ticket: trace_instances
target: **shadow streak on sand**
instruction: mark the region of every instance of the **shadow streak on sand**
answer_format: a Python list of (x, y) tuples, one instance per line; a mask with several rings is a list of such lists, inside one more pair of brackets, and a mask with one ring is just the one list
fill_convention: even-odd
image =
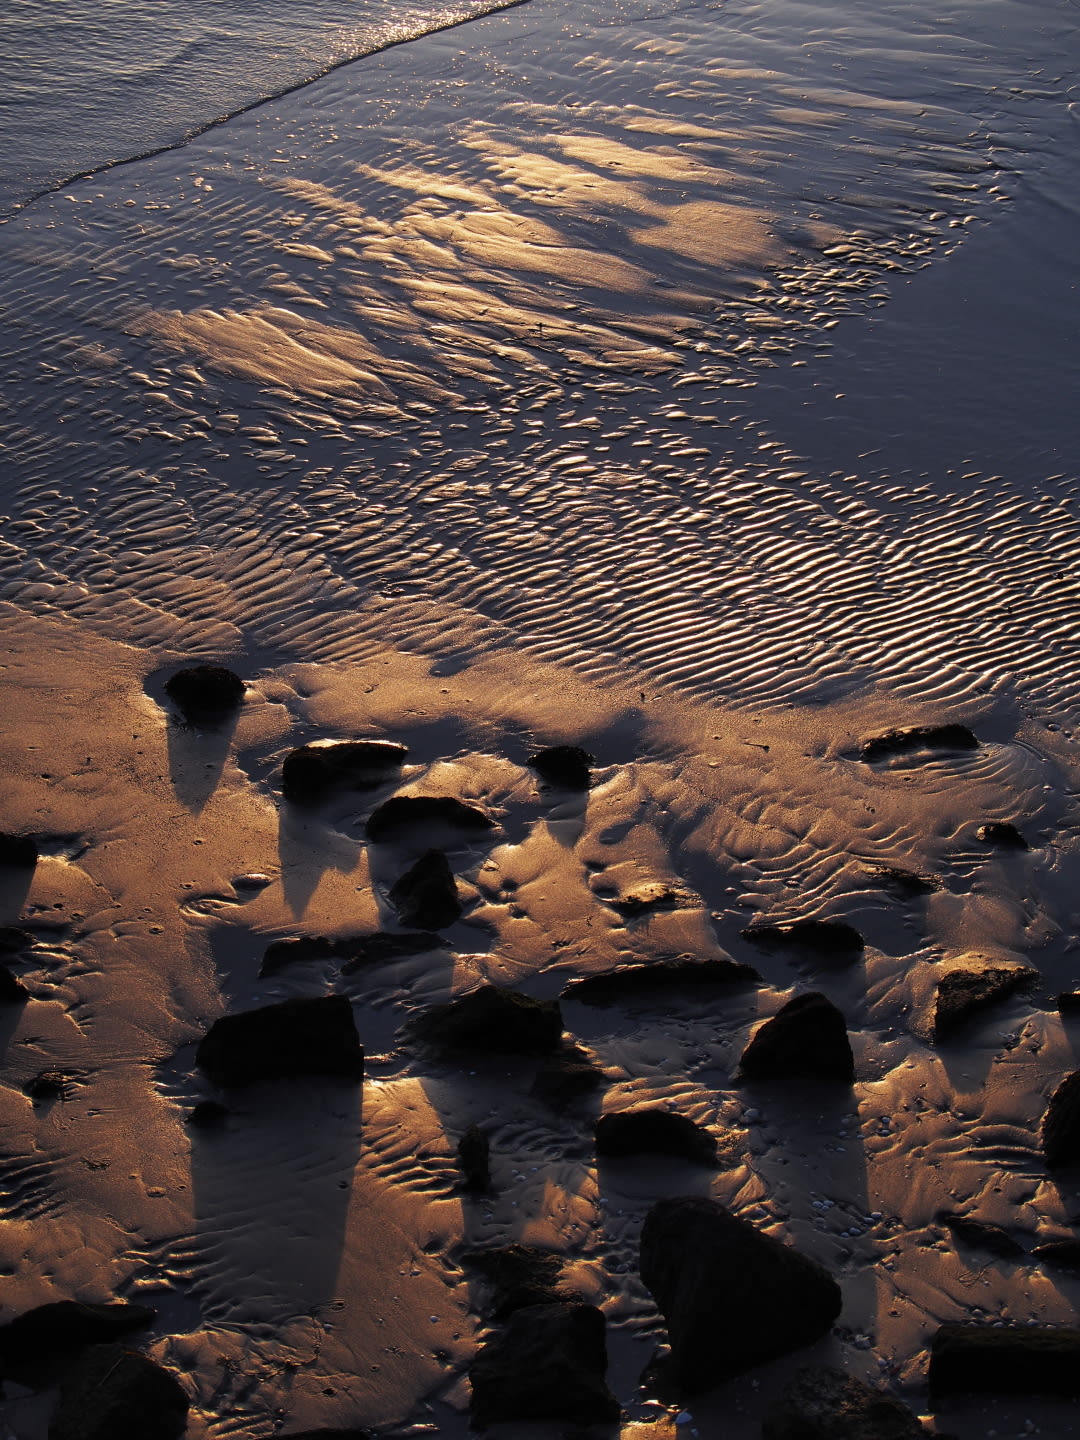
[(7, 926), (18, 924), (33, 882), (35, 871), (32, 867), (10, 866), (0, 865), (0, 925)]
[(170, 779), (178, 800), (195, 816), (202, 812), (220, 782), (226, 761), (231, 750), (239, 715), (237, 710), (213, 725), (190, 725), (170, 715), (166, 728), (166, 739)]

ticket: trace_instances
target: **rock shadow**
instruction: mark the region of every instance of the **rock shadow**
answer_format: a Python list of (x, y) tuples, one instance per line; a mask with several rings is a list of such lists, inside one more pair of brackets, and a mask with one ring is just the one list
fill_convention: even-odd
[(170, 779), (178, 799), (194, 816), (201, 813), (219, 785), (226, 761), (230, 753), (240, 712), (236, 710), (226, 715), (213, 724), (192, 725), (170, 714), (166, 728), (166, 741)]

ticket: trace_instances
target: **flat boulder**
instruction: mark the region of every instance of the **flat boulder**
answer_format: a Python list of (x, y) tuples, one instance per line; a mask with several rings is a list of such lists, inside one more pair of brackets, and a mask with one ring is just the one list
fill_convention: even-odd
[(818, 958), (844, 964), (854, 963), (863, 955), (864, 941), (860, 932), (846, 922), (829, 920), (805, 920), (791, 922), (755, 924), (741, 931), (742, 937), (752, 943), (772, 948), (790, 948), (802, 950)]
[(68, 1300), (46, 1304), (26, 1312), (0, 1329), (0, 1376), (35, 1389), (49, 1385), (89, 1346), (109, 1342), (151, 1323), (157, 1313), (149, 1307), (127, 1303), (89, 1304)]
[(141, 1354), (117, 1344), (103, 1344), (87, 1349), (64, 1378), (57, 1406), (49, 1426), (48, 1440), (179, 1440), (187, 1428), (189, 1402), (185, 1392), (173, 1374)]
[(984, 962), (973, 956), (969, 963), (945, 973), (938, 982), (934, 1019), (934, 1035), (937, 1040), (947, 1039), (964, 1028), (970, 1019), (1000, 1001), (1023, 989), (1029, 988), (1040, 979), (1039, 972), (1032, 967), (1016, 962)]
[(189, 724), (210, 723), (220, 721), (238, 709), (243, 703), (245, 687), (241, 678), (227, 668), (213, 665), (200, 665), (179, 670), (165, 683), (164, 690)]
[(785, 1387), (778, 1402), (767, 1412), (762, 1425), (762, 1440), (927, 1440), (927, 1434), (916, 1415), (900, 1401), (886, 1392), (828, 1367), (808, 1367), (799, 1371)]
[(575, 1045), (563, 1045), (538, 1067), (531, 1092), (539, 1099), (555, 1109), (565, 1108), (577, 1100), (607, 1086), (608, 1080), (591, 1055), (584, 1049)]
[(733, 987), (756, 985), (761, 979), (755, 967), (724, 958), (699, 959), (690, 955), (616, 966), (610, 970), (571, 981), (562, 991), (562, 998), (596, 1006), (605, 1006), (621, 1000), (631, 1000), (639, 996), (650, 998), (659, 990), (696, 991), (709, 987)]
[(411, 796), (394, 796), (373, 811), (366, 824), (367, 837), (376, 843), (391, 840), (413, 827), (420, 826), (448, 827), (469, 834), (482, 834), (494, 828), (496, 824), (484, 812), (453, 797)]
[(707, 1390), (758, 1365), (811, 1344), (829, 1332), (842, 1307), (840, 1287), (821, 1265), (734, 1215), (715, 1199), (692, 1196), (663, 1200), (649, 1210), (641, 1234), (640, 1274), (666, 1321), (671, 1350), (670, 1375), (679, 1390), (690, 1393)]
[(470, 1412), (471, 1426), (481, 1430), (499, 1422), (562, 1421), (577, 1425), (610, 1424), (620, 1420), (620, 1406), (606, 1385), (607, 1359), (604, 1316), (598, 1308), (582, 1304), (545, 1304), (514, 1310), (503, 1328), (483, 1343), (468, 1371), (472, 1389)]
[(1030, 848), (1027, 841), (1015, 825), (1009, 822), (994, 821), (981, 824), (976, 831), (976, 839), (982, 843), (996, 848), (1025, 851)]
[(460, 918), (463, 908), (458, 895), (455, 877), (446, 856), (441, 850), (433, 849), (423, 854), (390, 888), (389, 898), (402, 925), (428, 931), (436, 931), (454, 923)]
[(590, 766), (594, 763), (594, 757), (582, 748), (569, 745), (560, 745), (545, 748), (533, 753), (527, 763), (544, 783), (552, 787), (577, 791), (589, 790), (591, 782)]
[(864, 741), (860, 749), (860, 759), (869, 763), (889, 760), (902, 755), (908, 755), (923, 751), (968, 751), (978, 748), (980, 742), (972, 731), (962, 724), (953, 723), (933, 726), (917, 726), (895, 729)]
[(938, 877), (906, 869), (902, 867), (879, 864), (873, 864), (866, 867), (866, 874), (869, 883), (904, 899), (909, 899), (942, 889), (942, 882)]
[(851, 1084), (855, 1077), (854, 1060), (843, 1014), (821, 992), (808, 992), (791, 999), (777, 1014), (758, 1029), (744, 1051), (739, 1064), (742, 1077), (753, 1082), (796, 1077)]
[(293, 964), (331, 959), (342, 960), (342, 974), (352, 973), (366, 966), (438, 948), (443, 944), (442, 937), (427, 931), (397, 933), (375, 932), (342, 937), (306, 936), (280, 939), (271, 943), (265, 950), (258, 978), (266, 978)]
[(462, 1264), (478, 1276), (490, 1293), (489, 1303), (482, 1307), (496, 1319), (504, 1319), (518, 1309), (539, 1305), (565, 1303), (567, 1297), (558, 1293), (557, 1286), (567, 1259), (562, 1255), (533, 1246), (513, 1244), (503, 1247), (467, 1251), (461, 1257)]
[(445, 1004), (434, 1006), (421, 1014), (411, 1025), (412, 1032), (423, 1042), (440, 1050), (530, 1055), (549, 1053), (560, 1047), (563, 1031), (562, 1015), (557, 1002), (539, 1000), (501, 986), (483, 985)]
[(1044, 1118), (1042, 1130), (1042, 1145), (1047, 1166), (1052, 1169), (1063, 1169), (1080, 1165), (1080, 1070), (1068, 1075), (1052, 1094)]
[(224, 1086), (241, 1086), (256, 1082), (307, 1075), (362, 1080), (364, 1060), (350, 1003), (346, 996), (334, 995), (325, 997), (296, 999), (224, 1017), (215, 1022), (197, 1047), (196, 1064), (215, 1082)]
[(967, 1246), (984, 1250), (1000, 1258), (1013, 1259), (1021, 1257), (1025, 1252), (1020, 1244), (1002, 1228), (993, 1224), (950, 1212), (939, 1212), (937, 1218), (939, 1223), (946, 1227), (956, 1240)]
[(1080, 1329), (1045, 1326), (1001, 1329), (987, 1323), (941, 1325), (931, 1344), (928, 1378), (932, 1396), (950, 1392), (979, 1391), (1080, 1396)]
[(609, 1159), (630, 1157), (642, 1154), (667, 1155), (701, 1165), (715, 1167), (717, 1160), (717, 1144), (710, 1134), (687, 1117), (666, 1109), (655, 1107), (642, 1107), (632, 1110), (609, 1113), (600, 1117), (595, 1126), (595, 1142), (597, 1156)]
[(39, 847), (34, 837), (0, 831), (0, 865), (20, 869), (33, 869), (37, 864), (39, 856)]
[(286, 756), (282, 766), (282, 794), (287, 803), (299, 805), (318, 805), (336, 790), (359, 790), (376, 787), (397, 775), (407, 755), (406, 746), (383, 740), (336, 741), (326, 740), (313, 742), (293, 750)]

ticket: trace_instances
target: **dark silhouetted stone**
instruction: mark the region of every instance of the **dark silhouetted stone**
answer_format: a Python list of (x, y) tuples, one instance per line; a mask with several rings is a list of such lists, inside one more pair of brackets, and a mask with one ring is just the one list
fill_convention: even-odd
[(319, 805), (334, 790), (366, 789), (381, 785), (398, 773), (407, 755), (406, 746), (383, 740), (353, 740), (349, 741), (317, 741), (291, 751), (282, 764), (282, 792), (285, 800), (296, 805)]
[(599, 895), (602, 900), (624, 917), (633, 918), (655, 912), (701, 905), (700, 897), (682, 888), (660, 881), (645, 881), (630, 887), (618, 895), (609, 896)]
[(478, 1275), (491, 1291), (491, 1299), (488, 1308), (494, 1319), (502, 1319), (517, 1310), (531, 1306), (564, 1303), (566, 1299), (556, 1288), (566, 1262), (565, 1257), (536, 1247), (516, 1244), (495, 1249), (467, 1251), (461, 1257), (462, 1264)]
[(0, 832), (0, 864), (15, 868), (34, 869), (40, 856), (37, 842), (33, 837), (4, 832)]
[(253, 1082), (305, 1075), (332, 1076), (360, 1081), (363, 1076), (363, 1056), (349, 999), (337, 995), (310, 999), (297, 999), (224, 1017), (215, 1022), (198, 1046), (196, 1062), (215, 1082), (227, 1086), (242, 1086)]
[(39, 1306), (0, 1328), (0, 1376), (35, 1389), (49, 1385), (72, 1363), (80, 1352), (89, 1346), (105, 1343), (151, 1323), (157, 1313), (148, 1307), (123, 1303), (105, 1304), (85, 1304), (73, 1301), (62, 1301)]
[(931, 1344), (928, 1378), (932, 1395), (961, 1391), (987, 1391), (1032, 1394), (1080, 1395), (1080, 1330), (1042, 1326), (1018, 1328), (997, 1328), (988, 1324), (949, 1324), (941, 1326)]
[(594, 762), (594, 757), (582, 748), (568, 745), (559, 745), (540, 750), (531, 755), (527, 763), (547, 785), (560, 788), (580, 791), (589, 789), (591, 781), (590, 767)]
[(62, 1383), (59, 1402), (49, 1427), (48, 1440), (179, 1440), (187, 1427), (188, 1398), (175, 1377), (140, 1353), (112, 1344), (94, 1346), (84, 1352)]
[(936, 726), (918, 726), (894, 730), (865, 741), (861, 747), (860, 758), (867, 762), (880, 761), (921, 750), (965, 751), (978, 748), (980, 742), (969, 728), (960, 724), (947, 724)]
[(556, 1050), (561, 1043), (563, 1024), (558, 1002), (539, 1000), (503, 987), (484, 985), (446, 1004), (432, 1007), (417, 1018), (411, 1027), (418, 1038), (430, 1045), (451, 1051), (478, 1051), (492, 1053), (539, 1054)]
[(29, 998), (29, 992), (6, 965), (0, 964), (0, 1004), (24, 1004)]
[(1042, 1263), (1055, 1267), (1067, 1269), (1080, 1269), (1080, 1240), (1067, 1239), (1048, 1242), (1033, 1247), (1031, 1254)]
[(820, 992), (809, 992), (795, 997), (758, 1029), (743, 1053), (740, 1063), (743, 1078), (755, 1081), (798, 1076), (850, 1084), (854, 1079), (854, 1061), (843, 1014)]
[(36, 1102), (41, 1101), (66, 1098), (72, 1079), (67, 1072), (51, 1069), (41, 1071), (22, 1086), (23, 1093)]
[(1037, 969), (1018, 963), (995, 962), (968, 966), (949, 971), (938, 981), (934, 1023), (935, 1039), (946, 1039), (963, 1027), (970, 1018), (1019, 990), (1030, 987), (1040, 978)]
[(1058, 1010), (1063, 1016), (1070, 1016), (1080, 1013), (1080, 992), (1063, 992), (1057, 996), (1056, 1002)]
[(561, 1108), (586, 1095), (591, 1094), (607, 1085), (608, 1081), (587, 1051), (575, 1046), (563, 1047), (537, 1069), (532, 1092), (536, 1097), (554, 1108)]
[(200, 1130), (209, 1131), (221, 1130), (230, 1112), (226, 1106), (214, 1101), (202, 1101), (197, 1103), (187, 1117), (186, 1123)]
[(448, 826), (472, 834), (482, 833), (494, 828), (494, 823), (482, 810), (451, 797), (409, 796), (394, 796), (376, 809), (367, 820), (367, 835), (370, 840), (380, 842), (392, 839), (409, 827), (420, 825)]
[(31, 947), (35, 942), (36, 937), (31, 932), (13, 927), (0, 927), (0, 955), (10, 955), (17, 954)]
[(457, 1146), (458, 1162), (462, 1173), (464, 1190), (476, 1193), (488, 1193), (491, 1188), (490, 1157), (490, 1141), (487, 1133), (474, 1124), (468, 1128), (461, 1137)]
[(595, 1129), (596, 1154), (605, 1158), (620, 1158), (646, 1153), (668, 1155), (706, 1166), (716, 1166), (717, 1146), (712, 1136), (687, 1117), (665, 1109), (651, 1107), (606, 1114), (598, 1120)]
[(1043, 1121), (1042, 1140), (1046, 1165), (1052, 1169), (1068, 1168), (1080, 1164), (1080, 1070), (1067, 1076), (1052, 1095)]
[(842, 1307), (840, 1287), (820, 1264), (734, 1216), (715, 1200), (694, 1196), (663, 1200), (650, 1210), (641, 1233), (640, 1275), (665, 1318), (671, 1347), (670, 1374), (678, 1389), (687, 1392), (707, 1390), (755, 1366), (808, 1345), (829, 1332)]
[(1008, 822), (988, 822), (978, 827), (975, 837), (982, 843), (1003, 849), (1010, 849), (1026, 851), (1030, 848), (1027, 842), (1016, 826)]
[(600, 1006), (640, 996), (650, 997), (658, 990), (665, 989), (697, 991), (699, 987), (728, 987), (753, 985), (760, 981), (760, 974), (751, 966), (726, 959), (697, 959), (690, 955), (641, 963), (620, 965), (608, 971), (571, 981), (562, 992), (562, 998)]
[(233, 672), (224, 667), (209, 665), (201, 665), (180, 670), (165, 683), (165, 692), (190, 723), (223, 718), (240, 707), (243, 702), (245, 689), (244, 682)]
[(1025, 1253), (1022, 1246), (1002, 1228), (992, 1224), (949, 1212), (939, 1212), (937, 1218), (940, 1223), (947, 1227), (956, 1239), (966, 1245), (983, 1249), (1001, 1258), (1017, 1258)]
[(741, 931), (743, 938), (753, 943), (770, 947), (797, 948), (821, 958), (833, 960), (843, 964), (854, 963), (862, 956), (864, 948), (863, 936), (847, 922), (823, 920), (807, 920), (776, 924), (757, 924)]
[(283, 1433), (275, 1440), (373, 1440), (371, 1432), (361, 1428), (332, 1428)]
[(875, 864), (867, 867), (867, 875), (872, 883), (903, 898), (910, 898), (940, 890), (942, 882), (935, 876), (922, 874), (899, 867)]
[(581, 1425), (617, 1422), (621, 1408), (605, 1383), (607, 1360), (604, 1316), (598, 1308), (582, 1304), (536, 1305), (514, 1311), (504, 1329), (485, 1341), (468, 1370), (472, 1388), (470, 1415), (472, 1426), (480, 1430), (503, 1421), (561, 1420)]
[(436, 848), (424, 853), (390, 888), (389, 897), (403, 926), (413, 926), (425, 931), (435, 931), (453, 924), (460, 918), (463, 908), (458, 896), (454, 874), (444, 853)]
[(273, 941), (266, 949), (259, 972), (259, 979), (272, 976), (290, 964), (329, 959), (343, 960), (342, 973), (349, 974), (369, 965), (438, 948), (444, 943), (438, 935), (424, 931), (401, 933), (370, 932), (362, 935), (340, 937), (304, 936)]
[(800, 1370), (784, 1389), (780, 1399), (765, 1416), (762, 1428), (762, 1440), (927, 1440), (927, 1434), (916, 1415), (900, 1401), (883, 1391), (833, 1369), (817, 1367)]

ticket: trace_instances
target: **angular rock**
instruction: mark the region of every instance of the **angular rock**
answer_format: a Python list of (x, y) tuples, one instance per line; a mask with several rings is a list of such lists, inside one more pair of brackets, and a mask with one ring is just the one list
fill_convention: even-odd
[(317, 741), (293, 750), (286, 756), (282, 766), (282, 794), (287, 803), (301, 805), (319, 805), (332, 791), (374, 788), (398, 774), (407, 754), (407, 748), (394, 742), (379, 740), (354, 740), (350, 741)]
[(1042, 1135), (1043, 1150), (1047, 1166), (1052, 1169), (1068, 1168), (1080, 1164), (1080, 1071), (1070, 1073), (1052, 1094), (1043, 1122)]
[(566, 1262), (565, 1256), (530, 1246), (514, 1244), (509, 1246), (492, 1249), (467, 1251), (461, 1256), (462, 1264), (479, 1275), (491, 1291), (490, 1311), (494, 1319), (503, 1319), (516, 1310), (537, 1305), (565, 1303), (566, 1297), (559, 1294), (556, 1288)]
[(32, 837), (6, 832), (0, 832), (0, 865), (23, 869), (33, 869), (38, 862), (39, 852), (37, 841)]
[(582, 1304), (535, 1305), (514, 1311), (503, 1330), (483, 1343), (469, 1370), (472, 1392), (470, 1414), (472, 1425), (479, 1430), (503, 1421), (565, 1421), (580, 1425), (615, 1423), (620, 1417), (620, 1406), (606, 1385), (607, 1356), (603, 1313), (595, 1307)]
[(864, 948), (863, 936), (853, 927), (843, 921), (809, 920), (775, 924), (757, 924), (741, 931), (742, 937), (753, 943), (762, 945), (798, 948), (824, 959), (830, 959), (842, 964), (854, 963), (862, 956)]
[(608, 1084), (607, 1078), (587, 1051), (575, 1046), (564, 1046), (538, 1068), (531, 1092), (539, 1099), (556, 1109), (560, 1109), (585, 1095), (591, 1094)]
[(445, 1004), (432, 1007), (418, 1017), (411, 1027), (415, 1035), (426, 1043), (443, 1050), (532, 1055), (555, 1051), (561, 1043), (563, 1028), (561, 1013), (557, 1002), (539, 1000), (504, 987), (484, 985)]
[(438, 935), (425, 932), (392, 933), (372, 932), (361, 935), (341, 937), (304, 936), (273, 941), (265, 950), (258, 978), (272, 976), (290, 964), (333, 958), (343, 960), (342, 973), (349, 974), (367, 965), (427, 951), (441, 946), (444, 942)]
[(588, 790), (591, 783), (590, 767), (594, 762), (594, 757), (582, 748), (569, 745), (560, 745), (542, 749), (531, 755), (527, 763), (547, 785), (559, 788), (581, 791)]
[(662, 881), (645, 881), (631, 887), (616, 896), (602, 896), (604, 902), (625, 917), (632, 918), (658, 911), (663, 911), (700, 905), (700, 898), (691, 892)]
[(188, 1397), (173, 1375), (143, 1355), (118, 1344), (96, 1345), (85, 1351), (62, 1383), (59, 1402), (49, 1427), (48, 1440), (179, 1440), (187, 1427)]
[(925, 749), (931, 750), (964, 751), (978, 748), (980, 742), (969, 728), (960, 724), (946, 724), (935, 726), (917, 726), (893, 730), (864, 742), (860, 751), (860, 758), (868, 763), (883, 760)]
[(490, 1156), (490, 1141), (487, 1133), (474, 1124), (468, 1128), (461, 1137), (457, 1146), (458, 1163), (463, 1176), (463, 1189), (473, 1193), (488, 1193), (491, 1189)]
[(762, 1440), (927, 1440), (927, 1434), (916, 1415), (898, 1399), (864, 1382), (827, 1367), (801, 1369), (784, 1389), (780, 1399), (765, 1416), (762, 1428)]
[(843, 1014), (820, 992), (809, 992), (792, 998), (778, 1013), (759, 1028), (744, 1051), (740, 1063), (742, 1076), (752, 1081), (769, 1080), (796, 1076), (851, 1085), (855, 1077), (854, 1060)]
[(477, 834), (493, 829), (495, 823), (482, 810), (451, 797), (409, 796), (394, 796), (376, 809), (368, 819), (366, 829), (369, 840), (380, 842), (392, 839), (409, 827), (420, 825), (450, 826), (468, 833)]
[(345, 996), (334, 995), (311, 999), (295, 999), (221, 1018), (214, 1023), (198, 1046), (195, 1063), (217, 1083), (226, 1086), (243, 1086), (254, 1082), (308, 1075), (362, 1080), (364, 1059), (349, 1001)]
[(658, 1154), (671, 1156), (706, 1166), (715, 1166), (717, 1161), (717, 1144), (711, 1135), (687, 1117), (665, 1109), (654, 1107), (644, 1107), (633, 1110), (614, 1112), (601, 1116), (595, 1127), (596, 1154), (601, 1158), (620, 1158), (644, 1154)]
[(105, 1343), (151, 1323), (156, 1312), (148, 1307), (123, 1303), (89, 1304), (73, 1301), (62, 1301), (38, 1306), (0, 1328), (0, 1378), (10, 1379), (34, 1389), (40, 1389), (52, 1383), (89, 1346)]
[(41, 1071), (22, 1086), (22, 1092), (36, 1102), (41, 1101), (66, 1098), (73, 1077), (66, 1072), (51, 1069)]
[(934, 1033), (937, 1040), (947, 1039), (963, 1027), (970, 1018), (1019, 990), (1032, 986), (1041, 977), (1036, 969), (1019, 963), (997, 962), (954, 969), (942, 976), (938, 983), (934, 1020)]
[(233, 672), (223, 667), (211, 665), (202, 665), (179, 670), (164, 685), (165, 692), (190, 724), (222, 719), (240, 707), (243, 702), (245, 689), (244, 682)]
[(686, 1393), (707, 1390), (759, 1364), (809, 1345), (828, 1333), (842, 1308), (840, 1287), (821, 1265), (733, 1215), (714, 1199), (694, 1196), (663, 1200), (650, 1210), (641, 1233), (640, 1275), (665, 1318), (671, 1348), (670, 1373), (677, 1387)]
[(428, 931), (436, 931), (453, 924), (460, 918), (463, 910), (453, 872), (444, 853), (436, 848), (423, 854), (390, 888), (389, 897), (402, 925)]
[(1080, 1395), (1080, 1330), (1045, 1326), (1000, 1329), (987, 1324), (948, 1324), (940, 1327), (931, 1344), (928, 1379), (932, 1395), (961, 1391), (987, 1391), (1030, 1394)]
[(1047, 1242), (1033, 1247), (1031, 1254), (1042, 1263), (1065, 1269), (1080, 1269), (1080, 1240), (1072, 1239)]
[(866, 873), (871, 882), (903, 898), (910, 898), (940, 890), (943, 883), (935, 876), (922, 874), (899, 867), (875, 864), (867, 867)]
[(1016, 826), (1009, 822), (988, 822), (978, 827), (975, 837), (982, 843), (1002, 849), (1010, 849), (1026, 851), (1030, 848), (1027, 842)]
[(985, 1250), (1001, 1258), (1017, 1258), (1025, 1253), (1022, 1246), (1002, 1228), (992, 1224), (949, 1212), (939, 1212), (937, 1218), (960, 1243)]
[(727, 959), (699, 959), (689, 956), (655, 960), (645, 963), (620, 965), (608, 971), (571, 981), (563, 990), (562, 997), (591, 1005), (603, 1006), (640, 995), (649, 996), (662, 989), (690, 990), (696, 993), (699, 988), (747, 986), (758, 983), (761, 977), (754, 967)]
[(0, 964), (0, 1004), (22, 1004), (29, 1000), (30, 996), (26, 988), (6, 965)]

